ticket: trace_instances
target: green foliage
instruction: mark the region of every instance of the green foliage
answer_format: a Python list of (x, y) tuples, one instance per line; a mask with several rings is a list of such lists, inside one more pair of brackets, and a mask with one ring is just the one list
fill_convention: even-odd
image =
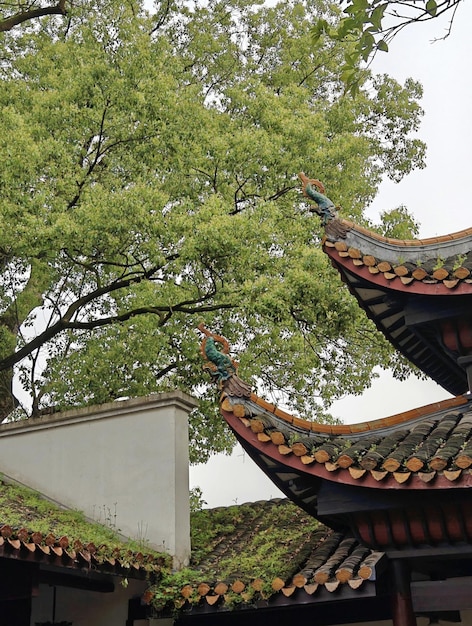
[(443, 257), (439, 256), (436, 260), (433, 267), (433, 270), (437, 270), (443, 268), (445, 264), (445, 260)]
[(412, 2), (404, 2), (400, 0), (344, 0), (340, 3), (343, 8), (341, 19), (334, 24), (325, 19), (318, 19), (315, 23), (312, 31), (315, 44), (325, 35), (335, 41), (342, 41), (347, 44), (342, 71), (342, 76), (347, 88), (353, 95), (357, 94), (362, 83), (362, 77), (359, 67), (359, 62), (369, 62), (377, 52), (388, 52), (391, 40), (404, 28), (412, 24), (427, 21), (449, 12), (451, 16), (448, 35), (455, 16), (456, 9), (462, 0), (447, 0), (438, 4), (436, 0), (416, 0)]
[(202, 510), (207, 503), (203, 498), (203, 493), (200, 487), (196, 486), (190, 490), (190, 511), (193, 513)]
[(397, 208), (390, 211), (381, 212), (381, 223), (382, 221), (381, 231), (384, 236), (396, 239), (405, 240), (412, 239), (418, 236), (419, 232), (419, 225), (409, 213), (404, 205), (402, 205)]
[[(373, 367), (394, 365), (396, 358), (365, 318), (319, 249), (320, 223), (307, 212), (298, 190), (296, 175), (301, 169), (321, 177), (345, 216), (360, 220), (384, 173), (396, 180), (423, 163), (424, 146), (412, 137), (421, 117), (419, 86), (411, 81), (402, 86), (387, 77), (365, 77), (356, 99), (345, 99), (339, 69), (348, 46), (336, 41), (313, 43), (310, 29), (320, 16), (334, 25), (338, 13), (318, 0), (286, 2), (270, 7), (241, 0), (170, 4), (148, 15), (140, 3), (82, 1), (68, 6), (67, 16), (46, 16), (1, 34), (0, 101), (2, 116), (0, 183), (2, 238), (0, 249), (0, 371), (12, 371), (32, 397), (32, 415), (51, 405), (64, 408), (179, 388), (202, 397), (200, 410), (191, 417), (192, 460), (205, 459), (210, 450), (229, 450), (234, 443), (214, 413), (214, 392), (203, 379), (195, 327), (201, 322), (225, 335), (240, 357), (242, 376), (262, 389), (284, 391), (299, 412), (321, 418), (339, 393), (359, 393), (370, 383)], [(3, 417), (12, 407), (11, 397), (0, 408)]]
[(467, 259), (467, 255), (465, 255), (459, 254), (461, 255), (457, 255), (453, 265), (453, 271), (457, 270), (458, 269), (463, 266), (464, 263)]
[[(296, 558), (302, 558), (303, 548), (310, 536), (319, 526), (319, 521), (309, 517), (295, 505), (288, 503), (271, 507), (262, 517), (257, 505), (244, 505), (228, 507), (215, 510), (202, 510), (192, 516), (192, 563), (205, 572), (205, 576), (210, 580), (233, 580), (237, 578), (248, 581), (260, 578), (269, 584), (276, 577), (288, 577), (296, 567)], [(222, 537), (236, 535), (241, 532), (244, 527), (245, 537), (245, 550), (238, 549), (237, 541), (223, 556), (215, 556), (214, 552)]]

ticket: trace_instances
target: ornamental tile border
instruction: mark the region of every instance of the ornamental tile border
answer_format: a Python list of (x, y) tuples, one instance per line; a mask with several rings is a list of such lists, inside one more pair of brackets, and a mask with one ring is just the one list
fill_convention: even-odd
[[(336, 217), (325, 224), (325, 235), (322, 241), (322, 245), (326, 253), (334, 260), (335, 256), (349, 260), (355, 269), (364, 267), (374, 276), (381, 274), (387, 281), (400, 281), (404, 287), (417, 282), (435, 285), (442, 283), (449, 291), (461, 283), (472, 284), (472, 228), (443, 236), (424, 239), (399, 240), (383, 236), (348, 220)], [(383, 246), (387, 246), (390, 251), (390, 260), (373, 255), (375, 250), (382, 254)], [(396, 250), (397, 261), (392, 260), (392, 250)], [(362, 249), (363, 245), (370, 249), (368, 253)], [(426, 256), (426, 249), (430, 250)]]
[[(405, 287), (417, 281), (426, 284), (436, 284), (441, 283), (447, 288), (452, 290), (460, 283), (472, 284), (472, 277), (470, 269), (461, 265), (456, 268), (447, 269), (444, 265), (435, 269), (427, 270), (420, 266), (415, 266), (411, 263), (400, 263), (396, 265), (392, 263), (378, 259), (371, 255), (364, 255), (359, 249), (347, 246), (346, 242), (325, 240), (323, 244), (324, 248), (329, 248), (336, 251), (337, 257), (350, 259), (354, 267), (358, 268), (365, 266), (372, 275), (382, 274), (387, 281), (399, 280)], [(448, 260), (446, 258), (445, 266)]]
[(50, 565), (55, 565), (65, 567), (88, 568), (114, 574), (142, 578), (151, 572), (160, 572), (165, 565), (165, 557), (160, 558), (153, 555), (145, 555), (140, 552), (125, 551), (119, 548), (110, 549), (105, 546), (97, 546), (92, 543), (84, 544), (79, 540), (70, 541), (67, 536), (57, 537), (51, 534), (45, 536), (41, 533), (21, 528), (16, 529), (8, 524), (2, 524), (0, 528), (0, 556), (10, 558), (27, 559), (29, 555), (34, 555), (35, 560), (43, 561)]
[[(369, 423), (346, 426), (331, 426), (309, 422), (291, 417), (273, 406), (271, 411), (266, 410), (272, 406), (252, 394), (250, 403), (242, 399), (224, 397), (221, 408), (239, 418), (244, 425), (251, 430), (261, 444), (274, 446), (282, 456), (294, 455), (304, 467), (314, 464), (322, 465), (329, 472), (347, 471), (354, 480), (360, 480), (369, 474), (377, 483), (390, 476), (400, 485), (407, 482), (414, 475), (425, 484), (431, 483), (435, 477), (442, 476), (452, 483), (472, 473), (472, 411), (461, 412), (450, 410), (468, 404), (468, 400), (461, 396), (417, 410), (376, 421), (375, 428)], [(442, 412), (441, 420), (433, 417), (438, 410)], [(382, 429), (389, 429), (389, 433), (378, 433)], [(286, 429), (281, 424), (281, 420), (287, 422)]]

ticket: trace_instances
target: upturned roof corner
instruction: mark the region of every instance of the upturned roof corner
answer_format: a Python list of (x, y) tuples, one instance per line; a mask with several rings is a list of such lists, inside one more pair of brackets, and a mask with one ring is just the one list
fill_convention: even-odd
[(325, 232), (322, 244), (324, 251), (339, 274), (368, 316), (391, 344), (410, 361), (450, 393), (456, 395), (468, 392), (472, 386), (472, 339), (470, 311), (472, 307), (472, 228), (443, 236), (424, 239), (400, 240), (386, 237), (339, 217), (332, 202), (324, 195), (324, 185), (300, 173), (303, 194), (317, 203), (315, 210), (321, 217)]
[[(229, 344), (224, 338), (199, 327), (205, 336), (201, 350), (210, 371), (222, 390), (219, 409), (247, 453), (288, 497), (310, 514), (335, 529), (351, 532), (372, 549), (417, 550), (420, 545), (443, 541), (452, 544), (457, 541), (472, 542), (472, 529), (463, 524), (460, 529), (454, 520), (467, 518), (469, 503), (465, 496), (472, 484), (472, 412), (468, 381), (472, 360), (471, 310), (472, 306), (472, 229), (434, 239), (405, 241), (387, 238), (340, 218), (333, 202), (326, 196), (323, 182), (300, 175), (304, 195), (316, 202), (315, 212), (320, 215), (325, 231), (323, 249), (360, 305), (394, 347), (455, 397), (445, 401), (369, 422), (336, 426), (302, 420), (263, 400), (237, 374), (237, 364), (229, 355)], [(438, 536), (435, 529), (441, 516), (453, 520)], [(380, 522), (375, 513), (379, 500), (388, 512)], [(332, 497), (345, 499), (343, 511), (332, 507)], [(408, 534), (401, 537), (399, 515), (408, 526)], [(359, 510), (359, 488), (365, 501)], [(433, 492), (436, 506), (430, 505)]]

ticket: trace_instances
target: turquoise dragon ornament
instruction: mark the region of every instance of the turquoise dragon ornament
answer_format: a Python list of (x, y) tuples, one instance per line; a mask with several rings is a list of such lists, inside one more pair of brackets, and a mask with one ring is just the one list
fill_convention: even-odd
[[(219, 335), (211, 333), (202, 323), (197, 327), (205, 336), (200, 349), (202, 355), (206, 362), (204, 369), (208, 370), (215, 382), (221, 384), (237, 373), (237, 364), (229, 355), (229, 345), (227, 340), (223, 337)], [(218, 349), (217, 344), (221, 344), (222, 350)]]
[(304, 196), (312, 200), (316, 203), (316, 207), (312, 209), (315, 212), (320, 216), (323, 227), (324, 226), (337, 217), (337, 211), (334, 203), (325, 195), (325, 188), (322, 182), (317, 179), (309, 179), (302, 171), (299, 175), (299, 177), (302, 182), (302, 191)]

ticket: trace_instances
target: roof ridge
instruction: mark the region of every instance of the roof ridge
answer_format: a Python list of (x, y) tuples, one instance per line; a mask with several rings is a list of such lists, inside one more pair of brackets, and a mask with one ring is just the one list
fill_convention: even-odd
[(445, 243), (461, 239), (472, 236), (472, 227), (444, 235), (418, 239), (398, 239), (384, 236), (368, 228), (364, 227), (344, 218), (338, 218), (338, 221), (347, 228), (359, 232), (384, 243), (401, 247), (405, 247), (428, 246), (440, 243)]
[[(296, 417), (272, 404), (253, 393), (250, 400), (261, 408), (300, 430), (304, 430), (310, 433), (317, 433), (338, 436), (354, 434), (359, 436), (363, 433), (368, 433), (416, 421), (443, 411), (468, 404), (472, 399), (465, 395), (458, 396), (399, 413), (379, 419), (351, 424), (334, 425), (315, 422)], [(234, 408), (234, 403), (230, 401)]]

